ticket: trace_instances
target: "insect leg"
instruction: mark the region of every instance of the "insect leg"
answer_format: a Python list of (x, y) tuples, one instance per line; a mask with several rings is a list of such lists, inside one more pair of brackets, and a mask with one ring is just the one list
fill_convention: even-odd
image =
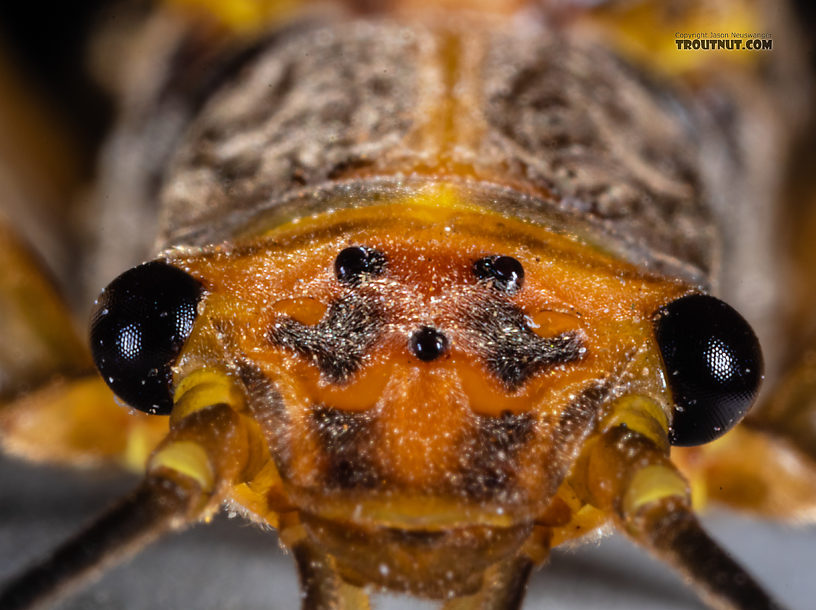
[(8, 397), (46, 383), (56, 374), (74, 376), (94, 370), (88, 349), (76, 331), (68, 309), (60, 293), (38, 259), (16, 235), (11, 227), (0, 221), (0, 268), (4, 269), (0, 277), (0, 379), (0, 397)]
[(678, 448), (673, 454), (673, 459), (692, 483), (695, 506), (699, 507), (711, 500), (767, 517), (788, 520), (798, 523), (816, 523), (816, 462), (792, 442), (789, 437), (766, 426), (757, 426), (755, 421), (748, 425), (744, 423), (710, 445), (690, 448)]
[(20, 610), (40, 607), (109, 567), (127, 558), (168, 531), (186, 522), (185, 514), (189, 509), (189, 491), (168, 483), (159, 478), (149, 478), (135, 491), (73, 539), (62, 545), (50, 557), (6, 584), (0, 595), (0, 607), (10, 610)]
[(816, 469), (816, 391), (816, 333), (794, 359), (796, 364), (786, 371), (781, 380), (773, 389), (768, 400), (753, 412), (745, 422), (753, 429), (762, 429), (787, 439), (804, 455), (810, 459), (812, 466)]
[(0, 403), (0, 444), (5, 452), (22, 457), (28, 460), (82, 466), (114, 462), (136, 472), (143, 472), (148, 456), (168, 432), (168, 419), (135, 412), (116, 404), (112, 393), (97, 373), (68, 379), (59, 377), (31, 392), (26, 392), (5, 404)]
[(302, 526), (297, 524), (288, 527), (282, 522), (280, 532), (281, 538), (292, 551), (297, 565), (302, 599), (301, 610), (369, 610), (370, 602), (367, 593), (362, 589), (344, 582), (338, 574), (333, 564), (333, 560), (311, 542)]
[(692, 510), (688, 484), (669, 459), (665, 433), (655, 434), (659, 426), (648, 426), (648, 410), (637, 413), (629, 401), (626, 415), (618, 419), (588, 446), (582, 458), (581, 474), (591, 503), (613, 514), (619, 528), (635, 541), (672, 566), (694, 584), (701, 596), (711, 607), (736, 610), (759, 610), (779, 607), (753, 578), (710, 538), (702, 528)]
[(686, 502), (674, 498), (661, 500), (629, 517), (627, 524), (627, 532), (633, 539), (671, 565), (698, 586), (701, 597), (715, 608), (732, 608), (742, 610), (766, 610), (780, 607), (743, 568), (732, 559), (703, 529)]
[(779, 328), (772, 337), (785, 367), (771, 376), (772, 382), (763, 389), (764, 399), (752, 409), (741, 425), (715, 443), (678, 452), (679, 464), (705, 496), (717, 501), (766, 516), (798, 522), (816, 523), (816, 284), (813, 273), (816, 263), (816, 157), (813, 147), (814, 124), (811, 117), (810, 126), (802, 131), (799, 145), (792, 157), (788, 187), (778, 229), (782, 251), (777, 256), (781, 276), (789, 278), (775, 315)]
[(55, 597), (62, 595), (92, 579), (105, 569), (125, 560), (165, 533), (182, 528), (190, 523), (210, 517), (218, 508), (233, 484), (243, 481), (262, 442), (252, 423), (237, 411), (243, 406), (232, 398), (237, 394), (227, 386), (226, 376), (220, 389), (209, 375), (205, 387), (193, 387), (177, 398), (170, 433), (149, 458), (145, 480), (136, 491), (72, 540), (59, 547), (51, 557), (11, 581), (0, 593), (0, 608), (18, 610), (39, 607)]
[(0, 441), (5, 451), (29, 459), (63, 463), (87, 463), (115, 460), (141, 471), (150, 452), (167, 433), (167, 421), (140, 414), (134, 416), (114, 402), (113, 396), (95, 370), (87, 346), (76, 330), (71, 314), (60, 293), (36, 257), (16, 236), (13, 230), (0, 221), (0, 329)]
[(534, 564), (528, 556), (519, 556), (503, 562), (492, 567), (485, 575), (485, 583), (481, 591), (474, 595), (456, 599), (444, 604), (444, 610), (517, 610), (521, 607), (529, 578)]

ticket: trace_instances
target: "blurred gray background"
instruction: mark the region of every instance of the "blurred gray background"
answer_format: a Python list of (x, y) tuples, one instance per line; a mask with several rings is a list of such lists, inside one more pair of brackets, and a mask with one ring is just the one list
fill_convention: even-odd
[[(275, 533), (265, 533), (241, 520), (221, 516), (209, 525), (201, 525), (166, 539), (106, 575), (97, 584), (56, 606), (61, 610), (131, 610), (180, 609), (203, 610), (294, 610), (298, 608), (297, 580), (291, 560), (279, 547)], [(138, 479), (115, 472), (85, 472), (37, 466), (3, 457), (0, 461), (0, 582), (43, 554), (135, 485)], [(549, 564), (534, 574), (524, 609), (698, 609), (703, 607), (677, 576), (622, 538), (614, 537), (570, 551), (555, 550)], [(724, 511), (715, 511), (704, 517), (709, 531), (788, 607), (804, 610), (816, 607), (816, 527), (800, 528), (749, 519)], [(384, 610), (431, 609), (434, 605), (403, 598), (377, 596), (375, 607)]]

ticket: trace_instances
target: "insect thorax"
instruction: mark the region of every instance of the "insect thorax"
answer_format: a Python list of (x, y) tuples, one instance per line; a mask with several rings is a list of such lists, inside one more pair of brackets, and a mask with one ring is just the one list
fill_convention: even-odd
[(498, 24), (460, 18), (398, 25), (387, 20), (347, 21), (328, 27), (310, 20), (288, 28), (262, 43), (207, 101), (178, 145), (165, 172), (160, 193), (162, 245), (202, 245), (233, 239), (236, 232), (251, 231), (260, 217), (265, 226), (332, 207), (368, 205), (403, 193), (412, 185), (448, 181), (466, 186), (470, 197), (506, 213), (582, 234), (634, 262), (705, 284), (717, 253), (695, 140), (712, 136), (676, 98), (609, 52), (534, 22)]

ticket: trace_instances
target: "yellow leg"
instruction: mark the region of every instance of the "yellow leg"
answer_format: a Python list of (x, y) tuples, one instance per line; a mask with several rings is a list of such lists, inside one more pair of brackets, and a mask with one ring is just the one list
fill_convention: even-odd
[(770, 392), (768, 400), (753, 412), (745, 422), (754, 430), (762, 430), (786, 439), (812, 461), (812, 467), (816, 468), (816, 334), (814, 334), (809, 343), (794, 359), (794, 364), (785, 374), (779, 383)]
[(193, 522), (210, 518), (218, 509), (234, 485), (244, 482), (258, 468), (251, 457), (262, 442), (255, 426), (240, 414), (241, 404), (188, 405), (186, 416), (173, 419), (170, 432), (150, 457), (145, 478), (137, 490), (75, 538), (62, 545), (49, 558), (15, 578), (0, 591), (0, 608), (7, 610), (30, 610), (69, 592), (105, 568), (126, 559), (165, 533), (180, 529)]
[(116, 404), (112, 393), (97, 375), (71, 380), (57, 380), (0, 408), (0, 442), (6, 452), (31, 460), (85, 466), (113, 462), (135, 471), (142, 471), (148, 456), (168, 431), (168, 418), (149, 416)]
[(797, 523), (816, 523), (816, 463), (783, 436), (742, 425), (708, 446), (678, 449), (673, 452), (673, 459), (693, 484), (695, 507), (702, 508), (709, 501), (728, 505), (733, 508), (771, 518), (787, 520)]
[(6, 225), (0, 224), (0, 374), (0, 443), (6, 451), (28, 459), (85, 465), (105, 461), (113, 461), (141, 471), (147, 457), (167, 431), (167, 420), (134, 413), (116, 404), (112, 394), (95, 372), (88, 349), (59, 293), (33, 256)]

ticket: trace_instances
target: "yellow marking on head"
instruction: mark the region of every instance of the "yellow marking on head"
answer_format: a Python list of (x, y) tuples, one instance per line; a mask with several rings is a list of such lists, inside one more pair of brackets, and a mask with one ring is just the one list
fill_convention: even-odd
[(360, 610), (370, 610), (371, 606), (368, 594), (366, 589), (360, 588), (347, 583), (341, 579), (337, 594), (342, 603), (342, 607), (349, 608), (354, 608)]
[(308, 538), (308, 534), (304, 526), (300, 522), (294, 513), (289, 515), (285, 515), (281, 520), (278, 530), (278, 537), (285, 547), (292, 549), (299, 543)]
[(609, 517), (606, 512), (589, 504), (585, 504), (574, 514), (569, 524), (554, 531), (551, 542), (552, 548), (587, 535), (598, 530), (608, 523)]
[(280, 515), (291, 512), (297, 509), (287, 498), (280, 475), (274, 461), (269, 460), (251, 480), (232, 487), (229, 493), (230, 500), (242, 507), (253, 515), (257, 521), (262, 522), (278, 529), (280, 524)]
[(530, 316), (529, 326), (532, 331), (543, 338), (550, 338), (566, 332), (573, 332), (580, 329), (580, 321), (577, 316), (554, 311), (542, 311)]
[(160, 468), (166, 468), (190, 478), (196, 482), (204, 493), (209, 493), (213, 491), (215, 482), (215, 474), (206, 451), (201, 445), (192, 441), (175, 441), (161, 448), (151, 457), (148, 470), (154, 471)]
[[(332, 209), (312, 216), (287, 219), (272, 225), (258, 222), (259, 231), (255, 228), (245, 236), (250, 239), (287, 239), (294, 235), (320, 232), (324, 235), (329, 226), (343, 226), (346, 232), (370, 232), (378, 229), (384, 233), (404, 233), (421, 227), (436, 229), (469, 221), (469, 217), (479, 216), (486, 227), (512, 221), (507, 216), (471, 201), (462, 195), (460, 186), (447, 182), (431, 182), (411, 194), (395, 198), (382, 204)], [(524, 225), (528, 224), (515, 220), (513, 224)], [(526, 233), (533, 233), (536, 229), (526, 229)]]
[(690, 493), (687, 481), (674, 469), (664, 465), (657, 464), (647, 466), (641, 469), (633, 476), (623, 499), (623, 514), (629, 516), (634, 515), (642, 508), (650, 504), (669, 497), (675, 497), (688, 498)]
[(226, 374), (220, 371), (209, 369), (201, 369), (193, 372), (182, 379), (175, 391), (173, 411), (171, 415), (171, 423), (175, 423), (193, 413), (218, 404), (225, 404), (237, 411), (241, 410), (244, 400), (234, 381)]
[(307, 297), (287, 299), (280, 300), (274, 303), (269, 307), (269, 312), (275, 316), (282, 316), (290, 318), (305, 325), (311, 326), (316, 324), (322, 319), (326, 312), (328, 306), (315, 299)]
[(423, 207), (440, 208), (454, 210), (459, 210), (474, 209), (474, 206), (470, 205), (464, 201), (457, 191), (459, 190), (453, 185), (445, 183), (432, 183), (421, 189), (416, 194), (406, 198), (405, 204)]
[(279, 514), (269, 509), (268, 503), (264, 497), (256, 493), (245, 482), (232, 487), (230, 491), (230, 497), (233, 503), (239, 506), (252, 515), (253, 521), (264, 524), (276, 529), (279, 528)]

